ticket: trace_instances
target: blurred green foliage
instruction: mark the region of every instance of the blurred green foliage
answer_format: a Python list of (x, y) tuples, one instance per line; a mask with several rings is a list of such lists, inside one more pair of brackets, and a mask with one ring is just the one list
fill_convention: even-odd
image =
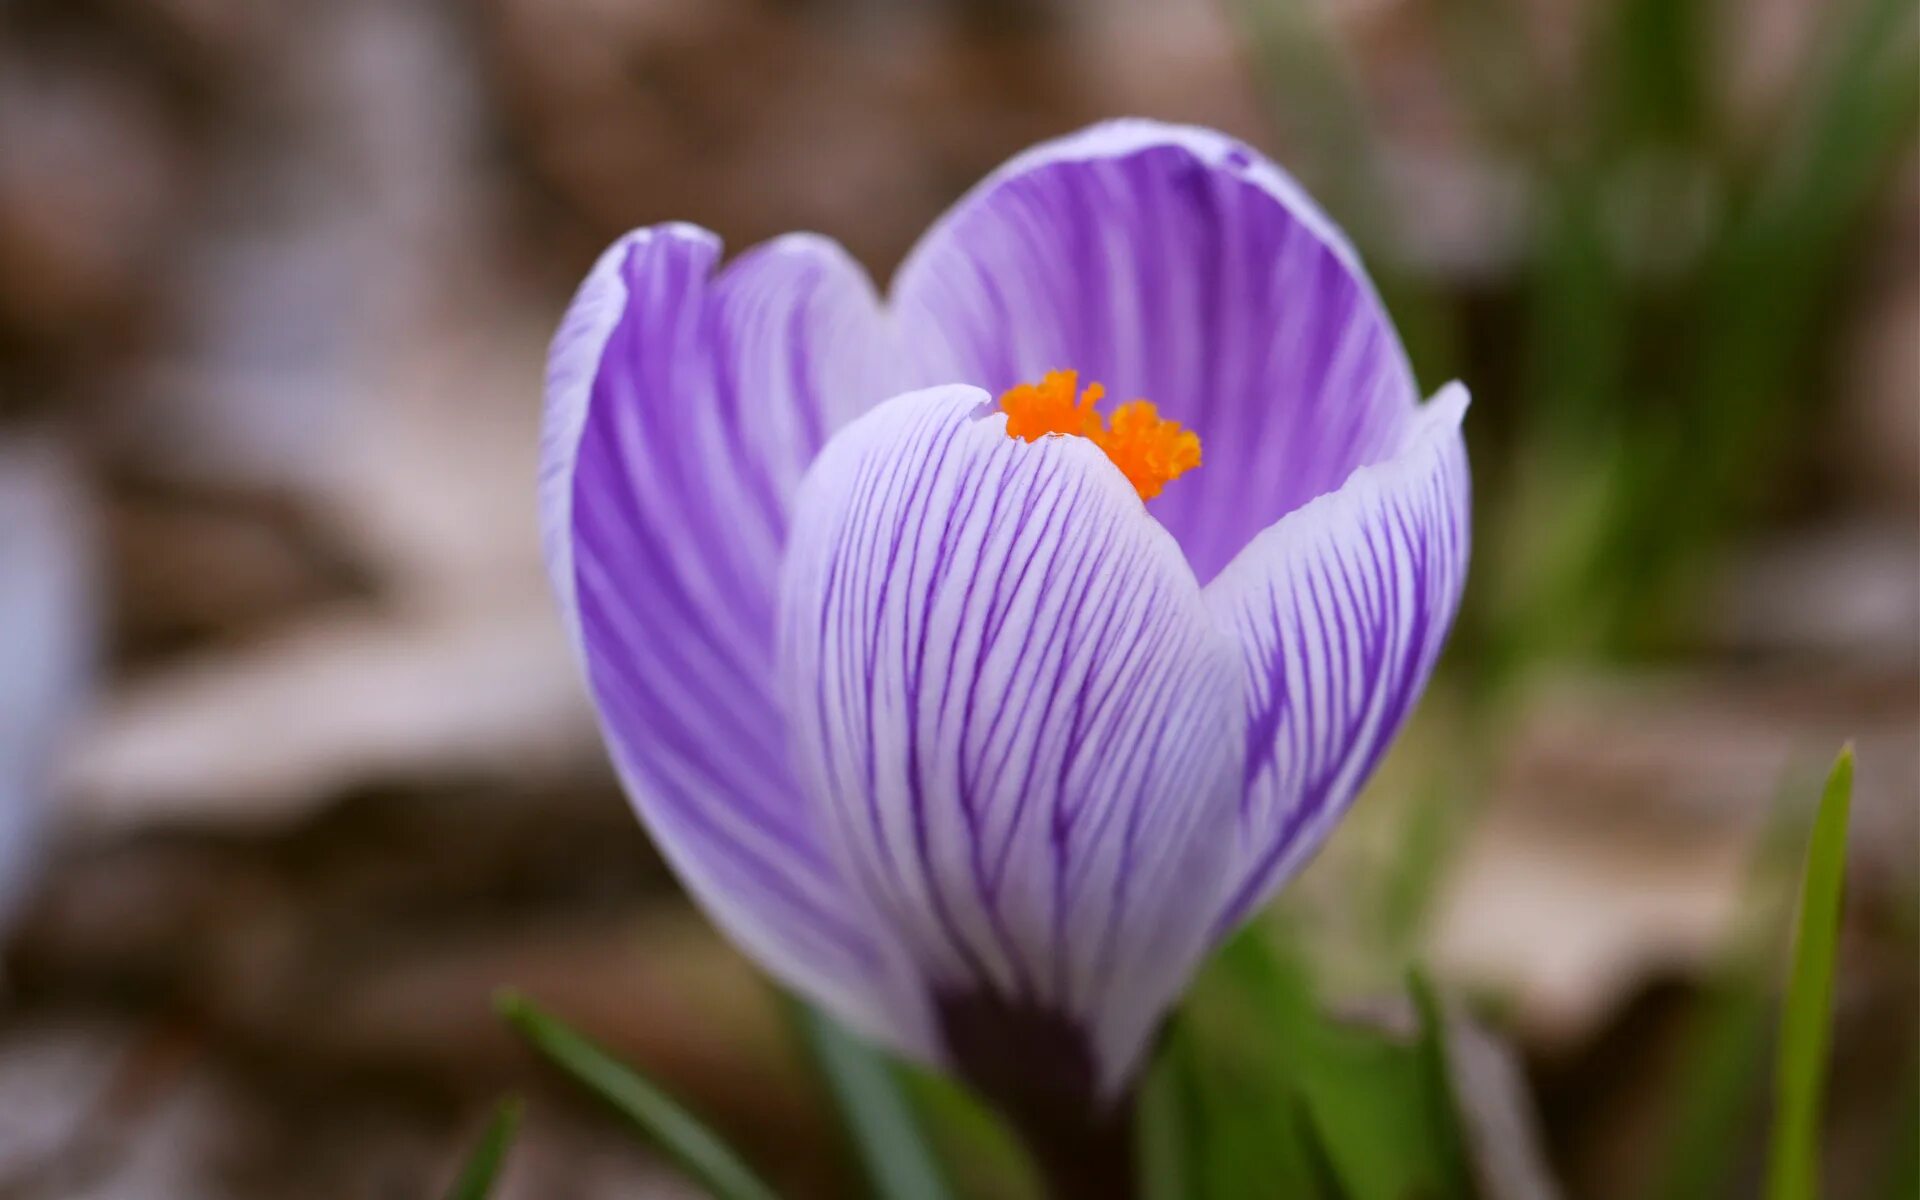
[(838, 1106), (844, 1124), (875, 1195), (909, 1197), (919, 1200), (948, 1200), (949, 1192), (935, 1156), (893, 1064), (877, 1048), (842, 1029), (832, 1018), (808, 1005), (792, 1004), (796, 1025)]
[(1191, 991), (1169, 1030), (1143, 1097), (1143, 1143), (1153, 1200), (1187, 1197), (1228, 1200), (1278, 1195), (1360, 1200), (1465, 1197), (1472, 1194), (1451, 1097), (1444, 1037), (1430, 991), (1418, 985), (1419, 1033), (1412, 1038), (1326, 1015), (1301, 959), (1267, 925), (1256, 922), (1222, 949)]
[[(1418, 972), (1408, 988), (1418, 1023), (1414, 1036), (1327, 1015), (1298, 939), (1270, 919), (1249, 927), (1216, 954), (1171, 1023), (1142, 1097), (1142, 1138), (1150, 1198), (1228, 1200), (1276, 1195), (1328, 1198), (1470, 1197), (1484, 1194), (1462, 1115), (1462, 1083), (1454, 1077), (1439, 1001)], [(1698, 1198), (1736, 1194), (1747, 1131), (1758, 1129), (1757, 1084), (1764, 1073), (1780, 928), (1789, 911), (1776, 884), (1780, 858), (1806, 832), (1796, 807), (1784, 806), (1756, 862), (1743, 931), (1711, 985), (1667, 1087), (1665, 1162), (1650, 1181), (1650, 1196)], [(1800, 882), (1793, 956), (1776, 1044), (1775, 1116), (1769, 1141), (1773, 1200), (1815, 1195), (1851, 779), (1851, 749), (1836, 761), (1815, 816)], [(1904, 1195), (1911, 1139), (1902, 1135), (1886, 1173), (1889, 1196)]]
[[(1407, 807), (1410, 823), (1363, 948), (1389, 967), (1414, 955), (1426, 906), (1500, 748), (1518, 682), (1566, 660), (1639, 660), (1687, 650), (1713, 612), (1700, 601), (1733, 541), (1757, 521), (1784, 515), (1803, 492), (1829, 403), (1850, 280), (1876, 253), (1872, 240), (1895, 169), (1911, 158), (1920, 111), (1920, 7), (1907, 0), (1840, 0), (1801, 11), (1810, 29), (1766, 94), (1735, 84), (1736, 47), (1752, 14), (1727, 0), (1639, 0), (1539, 7), (1516, 0), (1434, 0), (1399, 18), (1424, 23), (1443, 60), (1445, 103), (1470, 160), (1520, 191), (1517, 238), (1466, 273), (1424, 269), (1401, 235), (1421, 200), (1381, 166), (1396, 159), (1323, 7), (1286, 0), (1232, 0), (1289, 159), (1362, 249), (1426, 387), (1462, 377), (1476, 396), (1466, 429), (1474, 459), (1477, 521), (1473, 577), (1445, 668), (1463, 735), (1451, 785)], [(1646, 1186), (1651, 1197), (1728, 1195), (1754, 1141), (1772, 1013), (1781, 904), (1755, 887), (1748, 924), (1690, 1011), (1691, 1031), (1673, 1079), (1666, 1147)], [(1916, 1173), (1910, 1132), (1889, 1153), (1891, 1195)], [(1796, 822), (1781, 822), (1758, 870), (1771, 870)]]
[(1517, 0), (1435, 0), (1425, 12), (1450, 68), (1449, 89), (1483, 162), (1523, 181), (1525, 227), (1519, 259), (1472, 293), (1414, 269), (1394, 235), (1418, 199), (1394, 193), (1382, 174), (1380, 139), (1337, 43), (1309, 6), (1289, 0), (1233, 0), (1278, 125), (1308, 180), (1361, 246), (1426, 385), (1463, 376), (1476, 396), (1467, 434), (1476, 454), (1477, 562), (1452, 666), (1488, 684), (1563, 657), (1655, 654), (1685, 642), (1702, 578), (1728, 534), (1774, 503), (1821, 411), (1837, 296), (1860, 255), (1892, 170), (1911, 149), (1920, 102), (1916, 6), (1906, 0), (1838, 0), (1817, 10), (1819, 26), (1787, 88), (1759, 113), (1735, 105), (1727, 49), (1743, 13), (1725, 0), (1639, 0), (1554, 7), (1552, 17), (1592, 23), (1572, 39), (1582, 50), (1572, 71), (1542, 66), (1549, 55), (1528, 32), (1540, 15)]
[(1736, 1178), (1748, 1139), (1741, 1134), (1756, 1125), (1775, 1000), (1773, 984), (1784, 928), (1791, 915), (1792, 861), (1809, 832), (1802, 790), (1812, 791), (1812, 782), (1796, 775), (1775, 802), (1768, 829), (1750, 866), (1738, 913), (1738, 925), (1702, 984), (1702, 994), (1691, 1012), (1669, 1088), (1663, 1142), (1645, 1194), (1652, 1200), (1686, 1200), (1727, 1194), (1729, 1181)]
[(626, 1120), (716, 1200), (777, 1200), (777, 1196), (727, 1143), (663, 1089), (612, 1056), (583, 1035), (517, 993), (507, 991), (498, 996), (495, 1006), (503, 1019), (548, 1061)]
[[(1137, 1094), (1139, 1175), (1145, 1200), (1251, 1200), (1279, 1195), (1312, 1200), (1465, 1200), (1486, 1195), (1502, 1155), (1509, 1164), (1531, 1156), (1511, 1127), (1491, 1135), (1511, 1143), (1492, 1147), (1484, 1114), (1475, 1137), (1465, 1114), (1516, 1102), (1457, 1072), (1450, 1022), (1432, 985), (1415, 970), (1399, 1010), (1363, 1017), (1330, 1013), (1297, 936), (1273, 915), (1252, 923), (1220, 948), (1170, 1018)], [(813, 1011), (796, 1005), (799, 1026), (856, 1146), (873, 1196), (936, 1200), (949, 1196), (1039, 1197), (1033, 1174), (1004, 1128), (968, 1092), (950, 1080), (894, 1062)], [(1732, 1187), (1771, 995), (1768, 944), (1783, 909), (1764, 868), (1799, 825), (1782, 819), (1761, 857), (1747, 929), (1700, 1011), (1697, 1033), (1673, 1078), (1666, 1165), (1649, 1186), (1653, 1197), (1726, 1195)], [(1852, 778), (1850, 747), (1833, 766), (1814, 819), (1799, 887), (1792, 962), (1780, 1018), (1768, 1171), (1770, 1200), (1802, 1200), (1818, 1194), (1819, 1149)], [(711, 1194), (724, 1200), (768, 1200), (775, 1195), (722, 1139), (654, 1085), (524, 998), (508, 993), (499, 1000), (500, 1013), (549, 1061), (623, 1115)], [(483, 1197), (504, 1153), (519, 1111), (503, 1106), (452, 1195)], [(1888, 1195), (1901, 1195), (1912, 1165), (1894, 1160), (1887, 1173)]]
[(522, 1106), (518, 1098), (507, 1098), (498, 1105), (481, 1137), (446, 1196), (448, 1200), (483, 1200), (490, 1195), (520, 1122)]

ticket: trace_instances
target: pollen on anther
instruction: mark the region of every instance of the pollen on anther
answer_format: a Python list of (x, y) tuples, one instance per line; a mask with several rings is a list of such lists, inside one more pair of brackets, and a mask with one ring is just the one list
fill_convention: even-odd
[(1155, 498), (1169, 482), (1201, 464), (1201, 443), (1196, 433), (1181, 426), (1178, 422), (1161, 418), (1154, 403), (1146, 400), (1135, 400), (1119, 406), (1113, 413), (1109, 428), (1093, 438), (1145, 499)]
[(1044, 435), (1066, 435), (1086, 437), (1100, 447), (1145, 500), (1155, 498), (1169, 482), (1201, 464), (1201, 447), (1198, 435), (1175, 421), (1161, 418), (1154, 403), (1139, 398), (1116, 407), (1109, 423), (1095, 408), (1105, 391), (1098, 382), (1079, 390), (1077, 371), (1058, 370), (1047, 372), (1037, 384), (1021, 383), (1003, 394), (998, 403), (1007, 416), (1006, 433), (1029, 443)]
[(1082, 393), (1077, 386), (1077, 371), (1057, 370), (1046, 373), (1038, 384), (1021, 383), (1000, 396), (1000, 405), (1008, 417), (1006, 431), (1010, 436), (1031, 442), (1046, 434), (1091, 436), (1102, 428), (1101, 417), (1094, 407), (1105, 391), (1098, 383), (1090, 384)]

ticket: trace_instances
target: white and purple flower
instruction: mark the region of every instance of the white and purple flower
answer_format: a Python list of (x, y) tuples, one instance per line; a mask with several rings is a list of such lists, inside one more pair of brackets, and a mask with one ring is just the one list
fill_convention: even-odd
[[(787, 235), (721, 266), (717, 239), (687, 224), (638, 229), (608, 249), (582, 287), (554, 342), (548, 377), (541, 498), (548, 564), (619, 774), (666, 857), (716, 922), (779, 979), (872, 1037), (994, 1084), (988, 1044), (1032, 1042), (1091, 1096), (1123, 1093), (1154, 1030), (1205, 954), (1293, 874), (1336, 823), (1414, 704), (1437, 658), (1461, 594), (1468, 553), (1469, 483), (1457, 383), (1423, 405), (1397, 335), (1346, 240), (1286, 174), (1238, 142), (1210, 131), (1131, 120), (1101, 125), (1019, 155), (933, 226), (883, 297), (835, 242)], [(1098, 415), (1070, 373), (1150, 403)]]

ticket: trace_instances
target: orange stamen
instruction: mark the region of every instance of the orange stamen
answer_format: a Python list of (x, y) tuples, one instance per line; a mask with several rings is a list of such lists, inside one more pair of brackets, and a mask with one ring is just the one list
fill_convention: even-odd
[(1110, 430), (1093, 438), (1137, 489), (1143, 500), (1155, 498), (1170, 481), (1201, 464), (1201, 443), (1196, 433), (1183, 428), (1178, 422), (1159, 417), (1155, 404), (1141, 398), (1122, 405), (1112, 413)]
[(1091, 437), (1102, 428), (1102, 420), (1094, 406), (1105, 392), (1099, 383), (1090, 384), (1083, 393), (1077, 390), (1077, 372), (1070, 370), (1048, 371), (1038, 384), (1019, 384), (1000, 396), (1000, 406), (1008, 414), (1007, 433), (1031, 443), (1044, 434), (1064, 434)]
[(1007, 435), (1031, 442), (1043, 435), (1070, 435), (1088, 438), (1101, 448), (1146, 501), (1159, 495), (1167, 483), (1201, 464), (1201, 446), (1196, 433), (1159, 416), (1154, 403), (1141, 399), (1122, 404), (1113, 412), (1110, 427), (1094, 406), (1105, 393), (1100, 383), (1090, 383), (1084, 391), (1077, 391), (1077, 373), (1069, 369), (1047, 372), (1038, 384), (1020, 384), (1001, 395), (999, 404), (1007, 416)]

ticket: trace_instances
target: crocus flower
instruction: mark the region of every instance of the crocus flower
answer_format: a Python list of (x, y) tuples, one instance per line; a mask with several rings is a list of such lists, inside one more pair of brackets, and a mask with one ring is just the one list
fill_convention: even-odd
[(1131, 120), (1100, 125), (1021, 154), (979, 185), (928, 231), (884, 295), (832, 240), (789, 234), (721, 265), (718, 239), (688, 224), (637, 229), (607, 250), (581, 288), (552, 345), (540, 484), (546, 559), (621, 779), (664, 855), (713, 920), (778, 979), (872, 1037), (968, 1076), (1030, 1131), (1075, 1106), (1098, 1115), (1124, 1096), (1157, 1025), (1205, 955), (1297, 870), (1338, 820), (1421, 693), (1456, 609), (1467, 561), (1469, 492), (1458, 384), (1422, 405), (1402, 347), (1350, 245), (1289, 176), (1238, 141), (1205, 130)]

